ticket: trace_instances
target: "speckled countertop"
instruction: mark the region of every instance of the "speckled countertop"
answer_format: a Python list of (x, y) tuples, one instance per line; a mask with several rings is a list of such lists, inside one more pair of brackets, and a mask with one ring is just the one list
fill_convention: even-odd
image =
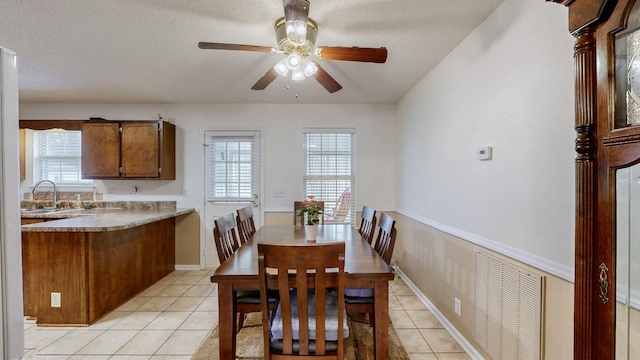
[(50, 213), (38, 213), (34, 214), (26, 213), (21, 214), (21, 218), (44, 219), (48, 221), (25, 225), (21, 226), (22, 232), (90, 232), (113, 231), (126, 229), (190, 213), (196, 210), (192, 208), (180, 209), (166, 209), (146, 210), (95, 208), (90, 210), (80, 209), (71, 209)]

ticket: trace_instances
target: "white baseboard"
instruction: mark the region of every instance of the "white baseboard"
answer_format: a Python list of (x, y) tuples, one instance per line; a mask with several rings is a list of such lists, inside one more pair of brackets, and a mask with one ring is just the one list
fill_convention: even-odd
[(422, 302), (440, 322), (454, 339), (463, 349), (472, 360), (486, 360), (468, 341), (429, 300), (417, 287), (401, 270), (398, 266), (394, 266), (397, 275), (399, 275), (403, 280)]
[(174, 269), (176, 270), (187, 271), (197, 270), (201, 270), (200, 265), (180, 265), (176, 264)]

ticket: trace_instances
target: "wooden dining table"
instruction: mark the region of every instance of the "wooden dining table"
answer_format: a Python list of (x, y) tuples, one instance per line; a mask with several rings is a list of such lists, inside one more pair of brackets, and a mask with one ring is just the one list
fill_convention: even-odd
[(259, 290), (257, 243), (288, 244), (302, 244), (340, 241), (345, 243), (345, 269), (346, 277), (345, 286), (349, 288), (374, 288), (374, 309), (375, 313), (374, 346), (375, 359), (388, 359), (388, 333), (389, 320), (388, 311), (388, 282), (395, 277), (390, 268), (384, 261), (360, 235), (357, 229), (348, 224), (319, 225), (316, 242), (307, 242), (303, 225), (264, 225), (244, 244), (215, 271), (210, 282), (218, 284), (219, 318), (218, 330), (220, 359), (225, 360), (236, 359), (236, 339), (235, 335), (237, 330), (235, 302), (236, 290)]

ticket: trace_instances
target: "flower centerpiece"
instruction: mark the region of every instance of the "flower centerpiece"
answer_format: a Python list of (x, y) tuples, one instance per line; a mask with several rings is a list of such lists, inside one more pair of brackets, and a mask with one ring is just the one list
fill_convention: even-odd
[(307, 199), (304, 200), (302, 206), (298, 215), (302, 217), (305, 225), (305, 232), (308, 240), (315, 241), (317, 233), (317, 226), (320, 221), (319, 217), (322, 213), (323, 209), (319, 202), (315, 201), (314, 196), (307, 196)]

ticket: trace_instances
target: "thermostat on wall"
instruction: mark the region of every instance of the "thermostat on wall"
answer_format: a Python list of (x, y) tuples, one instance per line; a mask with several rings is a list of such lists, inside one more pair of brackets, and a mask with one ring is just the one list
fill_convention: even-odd
[(476, 155), (477, 155), (477, 159), (482, 160), (490, 160), (492, 157), (492, 147), (490, 146), (486, 146), (482, 147), (478, 147)]

